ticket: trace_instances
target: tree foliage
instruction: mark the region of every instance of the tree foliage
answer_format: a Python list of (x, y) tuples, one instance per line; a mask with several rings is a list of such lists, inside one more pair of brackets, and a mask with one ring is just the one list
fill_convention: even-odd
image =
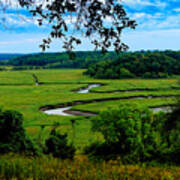
[[(23, 153), (33, 155), (38, 155), (41, 150), (44, 150), (41, 146), (42, 149), (38, 148), (38, 144), (34, 144), (26, 135), (25, 133), (25, 129), (23, 127), (23, 119), (24, 121), (22, 114), (16, 111), (11, 110), (3, 111), (0, 110), (0, 154), (5, 154), (10, 152), (19, 153)], [(70, 158), (68, 159), (73, 159), (75, 153), (75, 149), (73, 145), (68, 145), (67, 142), (67, 134), (61, 134), (57, 133), (55, 129), (53, 129), (50, 134), (49, 138), (46, 139), (45, 144), (45, 153), (47, 154), (51, 154), (55, 157), (57, 157), (63, 159)]]
[[(89, 154), (90, 157), (95, 157), (95, 159), (105, 159), (107, 160), (115, 158), (120, 157), (122, 161), (130, 163), (135, 162), (148, 162), (152, 161), (180, 163), (179, 159), (180, 153), (180, 137), (179, 133), (180, 131), (179, 126), (174, 126), (171, 130), (167, 131), (169, 119), (167, 117), (172, 115), (165, 115), (164, 113), (154, 114), (149, 110), (145, 108), (140, 108), (133, 106), (123, 106), (118, 109), (113, 109), (102, 112), (99, 116), (92, 118), (92, 130), (102, 133), (104, 139), (104, 143), (95, 143), (85, 148), (85, 153)], [(178, 159), (174, 158), (177, 157)]]
[(36, 149), (30, 139), (26, 136), (25, 131), (23, 127), (23, 115), (19, 113), (20, 112), (7, 110), (8, 111), (0, 111), (0, 153), (17, 152), (15, 153), (27, 152), (36, 153)]
[(111, 79), (132, 78), (140, 77), (143, 78), (165, 78), (172, 75), (179, 75), (180, 73), (180, 53), (178, 50), (177, 52), (171, 51), (153, 51), (155, 52), (147, 51), (143, 51), (141, 52), (127, 53), (119, 55), (119, 56), (109, 60), (97, 62), (96, 64), (91, 64), (88, 68), (88, 69), (85, 74), (89, 75), (96, 78), (105, 79)]
[(176, 106), (177, 107), (174, 107), (171, 113), (167, 115), (167, 120), (164, 125), (164, 134), (166, 138), (169, 148), (166, 156), (170, 159), (168, 159), (170, 162), (172, 158), (176, 163), (180, 163), (180, 101), (178, 98), (178, 102)]
[(67, 138), (67, 134), (63, 134), (57, 133), (55, 129), (53, 129), (50, 134), (50, 136), (46, 141), (45, 143), (46, 147), (45, 153), (48, 154), (52, 154), (54, 158), (55, 157), (63, 159), (73, 159), (73, 158), (75, 154), (75, 149), (73, 145), (68, 145)]
[(34, 69), (38, 69), (43, 68), (47, 69), (66, 68), (87, 68), (86, 74), (96, 78), (110, 79), (133, 78), (139, 77), (144, 78), (165, 78), (174, 75), (180, 75), (180, 51), (172, 51), (168, 50), (166, 51), (155, 51), (125, 52), (118, 53), (112, 52), (108, 52), (103, 55), (100, 51), (94, 52), (89, 51), (83, 52), (80, 51), (75, 53), (75, 57), (72, 61), (67, 53), (48, 53), (32, 54), (18, 57), (11, 59), (7, 61), (0, 61), (0, 65), (8, 65), (13, 66), (13, 70)]
[[(158, 155), (160, 147), (161, 141), (158, 140), (158, 131), (155, 130), (155, 122), (157, 118), (152, 112), (147, 109), (141, 109), (135, 108), (130, 106), (130, 107), (123, 106), (121, 108), (103, 112), (97, 117), (92, 120), (92, 130), (100, 132), (104, 135), (105, 142), (103, 146), (99, 146), (100, 149), (104, 146), (107, 151), (105, 152), (106, 156), (103, 158), (110, 158), (115, 157), (119, 155), (125, 160), (129, 162), (147, 161), (153, 159)], [(98, 147), (97, 152), (99, 153)]]
[(75, 52), (75, 56), (72, 61), (67, 53), (49, 53), (31, 54), (25, 55), (21, 57), (12, 58), (7, 61), (0, 61), (1, 66), (2, 65), (7, 65), (14, 66), (13, 69), (21, 69), (40, 68), (54, 69), (57, 68), (86, 68), (91, 64), (101, 61), (109, 59), (114, 59), (118, 56), (115, 52), (111, 52), (104, 54), (103, 54), (99, 51), (95, 52), (87, 51), (86, 52), (78, 51), (79, 52)]
[[(81, 38), (83, 33), (84, 38), (90, 38), (96, 49), (99, 48), (104, 52), (109, 48), (113, 46), (116, 51), (126, 50), (129, 47), (121, 41), (121, 36), (122, 30), (128, 27), (134, 29), (136, 25), (135, 21), (129, 19), (125, 10), (122, 4), (121, 0), (116, 1), (114, 0), (56, 0), (42, 0), (38, 1), (34, 0), (18, 0), (20, 6), (25, 8), (35, 16), (38, 20), (39, 26), (45, 23), (51, 25), (51, 30), (50, 34), (48, 38), (43, 40), (43, 43), (39, 46), (44, 50), (48, 48), (53, 38), (57, 38), (64, 42), (63, 48), (68, 51), (72, 51), (75, 45), (81, 44), (82, 39), (78, 37), (77, 33)], [(0, 6), (4, 7), (1, 1)], [(70, 27), (68, 23), (68, 22), (70, 22)]]

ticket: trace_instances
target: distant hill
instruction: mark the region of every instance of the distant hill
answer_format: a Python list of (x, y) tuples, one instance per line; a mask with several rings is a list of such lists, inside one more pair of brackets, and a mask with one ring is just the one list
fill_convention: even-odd
[(70, 55), (66, 53), (46, 53), (30, 54), (14, 58), (10, 59), (7, 63), (7, 65), (17, 66), (24, 67), (33, 67), (54, 68), (86, 68), (90, 65), (88, 64), (93, 64), (100, 61), (105, 60), (111, 59), (115, 59), (116, 56), (117, 58), (117, 54), (114, 52), (109, 52), (106, 54), (102, 54), (101, 52), (97, 51), (98, 52), (92, 51), (88, 51), (84, 52), (82, 51), (78, 51), (80, 52), (75, 52), (75, 56), (72, 58), (70, 58)]
[(3, 60), (9, 60), (16, 57), (22, 56), (25, 54), (13, 54), (9, 53), (11, 54), (7, 53), (0, 53), (0, 61)]
[(105, 79), (137, 78), (165, 78), (174, 75), (180, 75), (180, 51), (170, 51), (172, 50), (161, 51), (155, 50), (157, 51), (147, 51), (125, 52), (120, 53), (112, 52), (108, 52), (104, 54), (99, 51), (83, 51), (75, 52), (75, 56), (70, 59), (70, 55), (64, 52), (60, 53), (40, 53), (23, 55), (15, 54), (11, 54), (3, 57), (7, 59), (10, 58), (9, 60), (5, 61), (0, 61), (0, 65), (8, 65), (13, 66), (12, 70), (38, 69), (42, 69), (69, 68), (87, 68), (86, 74), (96, 78)]
[(118, 57), (119, 58), (112, 59), (105, 61), (101, 61), (90, 65), (85, 73), (86, 74), (96, 78), (103, 79), (113, 79), (134, 78), (163, 78), (170, 77), (174, 75), (180, 75), (180, 51), (175, 51), (168, 50), (164, 51), (148, 51), (134, 52), (130, 52)]

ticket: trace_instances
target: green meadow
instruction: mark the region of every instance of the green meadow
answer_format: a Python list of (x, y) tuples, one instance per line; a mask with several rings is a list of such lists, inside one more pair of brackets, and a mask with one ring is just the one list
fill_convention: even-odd
[[(152, 107), (168, 105), (172, 105), (176, 103), (176, 98), (174, 97), (180, 94), (179, 78), (165, 79), (158, 79), (144, 80), (138, 79), (128, 80), (130, 79), (122, 80), (105, 80), (93, 79), (87, 76), (83, 75), (84, 70), (79, 69), (77, 70), (66, 69), (64, 70), (40, 70), (18, 71), (0, 71), (0, 107), (3, 109), (13, 109), (21, 112), (24, 116), (24, 126), (26, 129), (28, 134), (33, 138), (41, 136), (42, 140), (47, 137), (50, 130), (55, 123), (59, 125), (58, 129), (62, 132), (67, 132), (69, 135), (69, 141), (73, 141), (80, 151), (86, 145), (94, 141), (103, 139), (99, 133), (92, 133), (90, 129), (91, 125), (90, 119), (88, 118), (77, 116), (67, 116), (47, 115), (40, 111), (40, 108), (47, 105), (54, 105), (70, 103), (76, 101), (91, 101), (93, 102), (74, 106), (71, 109), (98, 113), (109, 108), (115, 108), (124, 104), (135, 104), (138, 106), (143, 106)], [(99, 83), (104, 85), (91, 89), (91, 93), (81, 94), (74, 91), (80, 88), (87, 87), (89, 83)], [(36, 86), (32, 76), (33, 74), (37, 75), (40, 85)], [(75, 130), (75, 137), (72, 129), (71, 122), (72, 119), (76, 119)], [(137, 98), (131, 99), (131, 97), (142, 97), (153, 96), (157, 98)], [(94, 102), (93, 100), (101, 99), (101, 102)]]

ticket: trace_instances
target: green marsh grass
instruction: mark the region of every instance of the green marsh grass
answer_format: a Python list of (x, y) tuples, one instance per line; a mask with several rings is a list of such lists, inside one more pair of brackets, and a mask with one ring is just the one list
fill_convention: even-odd
[[(73, 117), (58, 116), (52, 115), (47, 115), (40, 111), (41, 106), (63, 104), (68, 102), (79, 101), (84, 101), (96, 99), (126, 98), (134, 96), (148, 96), (152, 95), (157, 96), (175, 96), (179, 95), (180, 90), (176, 89), (172, 89), (172, 87), (178, 87), (178, 79), (169, 79), (147, 80), (134, 79), (132, 80), (105, 80), (93, 79), (83, 75), (84, 70), (77, 70), (65, 69), (63, 70), (39, 70), (17, 71), (4, 71), (0, 72), (0, 106), (4, 109), (14, 109), (21, 112), (24, 116), (24, 126), (26, 129), (28, 134), (34, 138), (38, 137), (41, 129), (40, 127), (44, 124), (45, 128), (41, 133), (44, 139), (46, 138), (54, 123), (60, 123), (59, 130), (68, 133), (71, 141), (72, 133), (71, 120)], [(73, 109), (97, 112), (97, 113), (110, 107), (114, 108), (124, 103), (135, 103), (144, 106), (158, 106), (170, 104), (170, 105), (176, 103), (173, 97), (169, 98), (143, 99), (114, 100), (73, 106)], [(88, 144), (97, 139), (101, 139), (100, 135), (91, 132), (91, 124), (89, 119), (77, 117), (75, 128), (76, 132), (75, 145), (80, 149), (81, 149)], [(82, 94), (72, 91), (82, 87), (86, 87), (89, 83), (101, 83), (106, 85), (99, 87), (93, 89), (94, 93)], [(143, 91), (107, 93), (95, 93), (99, 91), (108, 91), (125, 90), (128, 89), (154, 89), (157, 91)], [(39, 82), (44, 83), (36, 87), (33, 79), (32, 74), (35, 74), (38, 78)]]

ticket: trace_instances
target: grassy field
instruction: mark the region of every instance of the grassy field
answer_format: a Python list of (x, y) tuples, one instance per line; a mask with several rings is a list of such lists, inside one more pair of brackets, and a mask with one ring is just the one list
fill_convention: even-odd
[[(124, 104), (134, 104), (141, 107), (153, 107), (165, 105), (172, 105), (176, 103), (176, 96), (180, 96), (180, 87), (178, 78), (171, 79), (151, 80), (101, 80), (93, 79), (83, 75), (83, 70), (37, 70), (33, 71), (0, 71), (0, 107), (4, 109), (11, 109), (19, 111), (24, 115), (24, 126), (29, 136), (33, 138), (38, 138), (42, 143), (48, 135), (53, 125), (59, 123), (58, 129), (59, 131), (68, 133), (69, 141), (75, 143), (77, 152), (74, 160), (59, 160), (50, 156), (34, 157), (25, 157), (21, 155), (8, 154), (0, 157), (0, 179), (41, 179), (45, 180), (54, 179), (98, 179), (112, 179), (145, 180), (149, 179), (160, 180), (180, 180), (180, 169), (178, 166), (160, 165), (145, 164), (127, 165), (122, 164), (120, 160), (96, 163), (88, 160), (87, 157), (82, 155), (83, 148), (94, 141), (103, 141), (102, 134), (91, 132), (91, 123), (89, 118), (77, 116), (63, 116), (47, 115), (40, 111), (40, 108), (47, 105), (54, 105), (71, 103), (77, 101), (93, 101), (90, 103), (75, 105), (71, 108), (77, 110), (88, 111), (97, 113), (110, 108), (116, 108)], [(103, 85), (92, 89), (90, 93), (82, 94), (73, 91), (83, 87), (87, 87), (89, 83), (99, 83)], [(41, 84), (36, 87), (32, 75), (35, 74)], [(72, 127), (71, 120), (76, 118), (75, 131), (75, 135)], [(101, 103), (96, 101), (101, 99)], [(150, 98), (152, 96), (155, 98)]]
[[(99, 102), (73, 106), (73, 109), (96, 112), (97, 113), (110, 107), (114, 108), (123, 104), (134, 103), (141, 106), (158, 106), (172, 104), (176, 103), (176, 99), (172, 96), (176, 96), (180, 94), (180, 86), (178, 83), (178, 79), (145, 80), (136, 79), (136, 80), (96, 80), (83, 75), (83, 70), (36, 70), (32, 71), (4, 71), (0, 72), (0, 106), (4, 109), (14, 109), (21, 112), (24, 116), (24, 126), (31, 137), (38, 137), (43, 124), (47, 127), (41, 132), (42, 140), (47, 136), (49, 131), (54, 123), (60, 123), (59, 129), (64, 132), (68, 132), (70, 142), (72, 139), (72, 134), (71, 121), (69, 120), (76, 118), (76, 136), (74, 141), (80, 152), (85, 145), (86, 145), (96, 140), (102, 139), (101, 135), (90, 131), (91, 124), (88, 118), (47, 115), (39, 110), (41, 106), (51, 105), (64, 104), (76, 101), (87, 101), (97, 99), (105, 99), (105, 102)], [(103, 86), (92, 89), (92, 93), (82, 94), (72, 91), (82, 87), (86, 87), (90, 83), (101, 83)], [(124, 99), (136, 96), (158, 96), (158, 98), (150, 99)], [(32, 75), (34, 74), (37, 76), (41, 85), (37, 86), (35, 84)], [(139, 90), (141, 91), (118, 92), (120, 90)], [(161, 97), (159, 96), (167, 96), (167, 98)], [(111, 98), (115, 99), (112, 102)]]

